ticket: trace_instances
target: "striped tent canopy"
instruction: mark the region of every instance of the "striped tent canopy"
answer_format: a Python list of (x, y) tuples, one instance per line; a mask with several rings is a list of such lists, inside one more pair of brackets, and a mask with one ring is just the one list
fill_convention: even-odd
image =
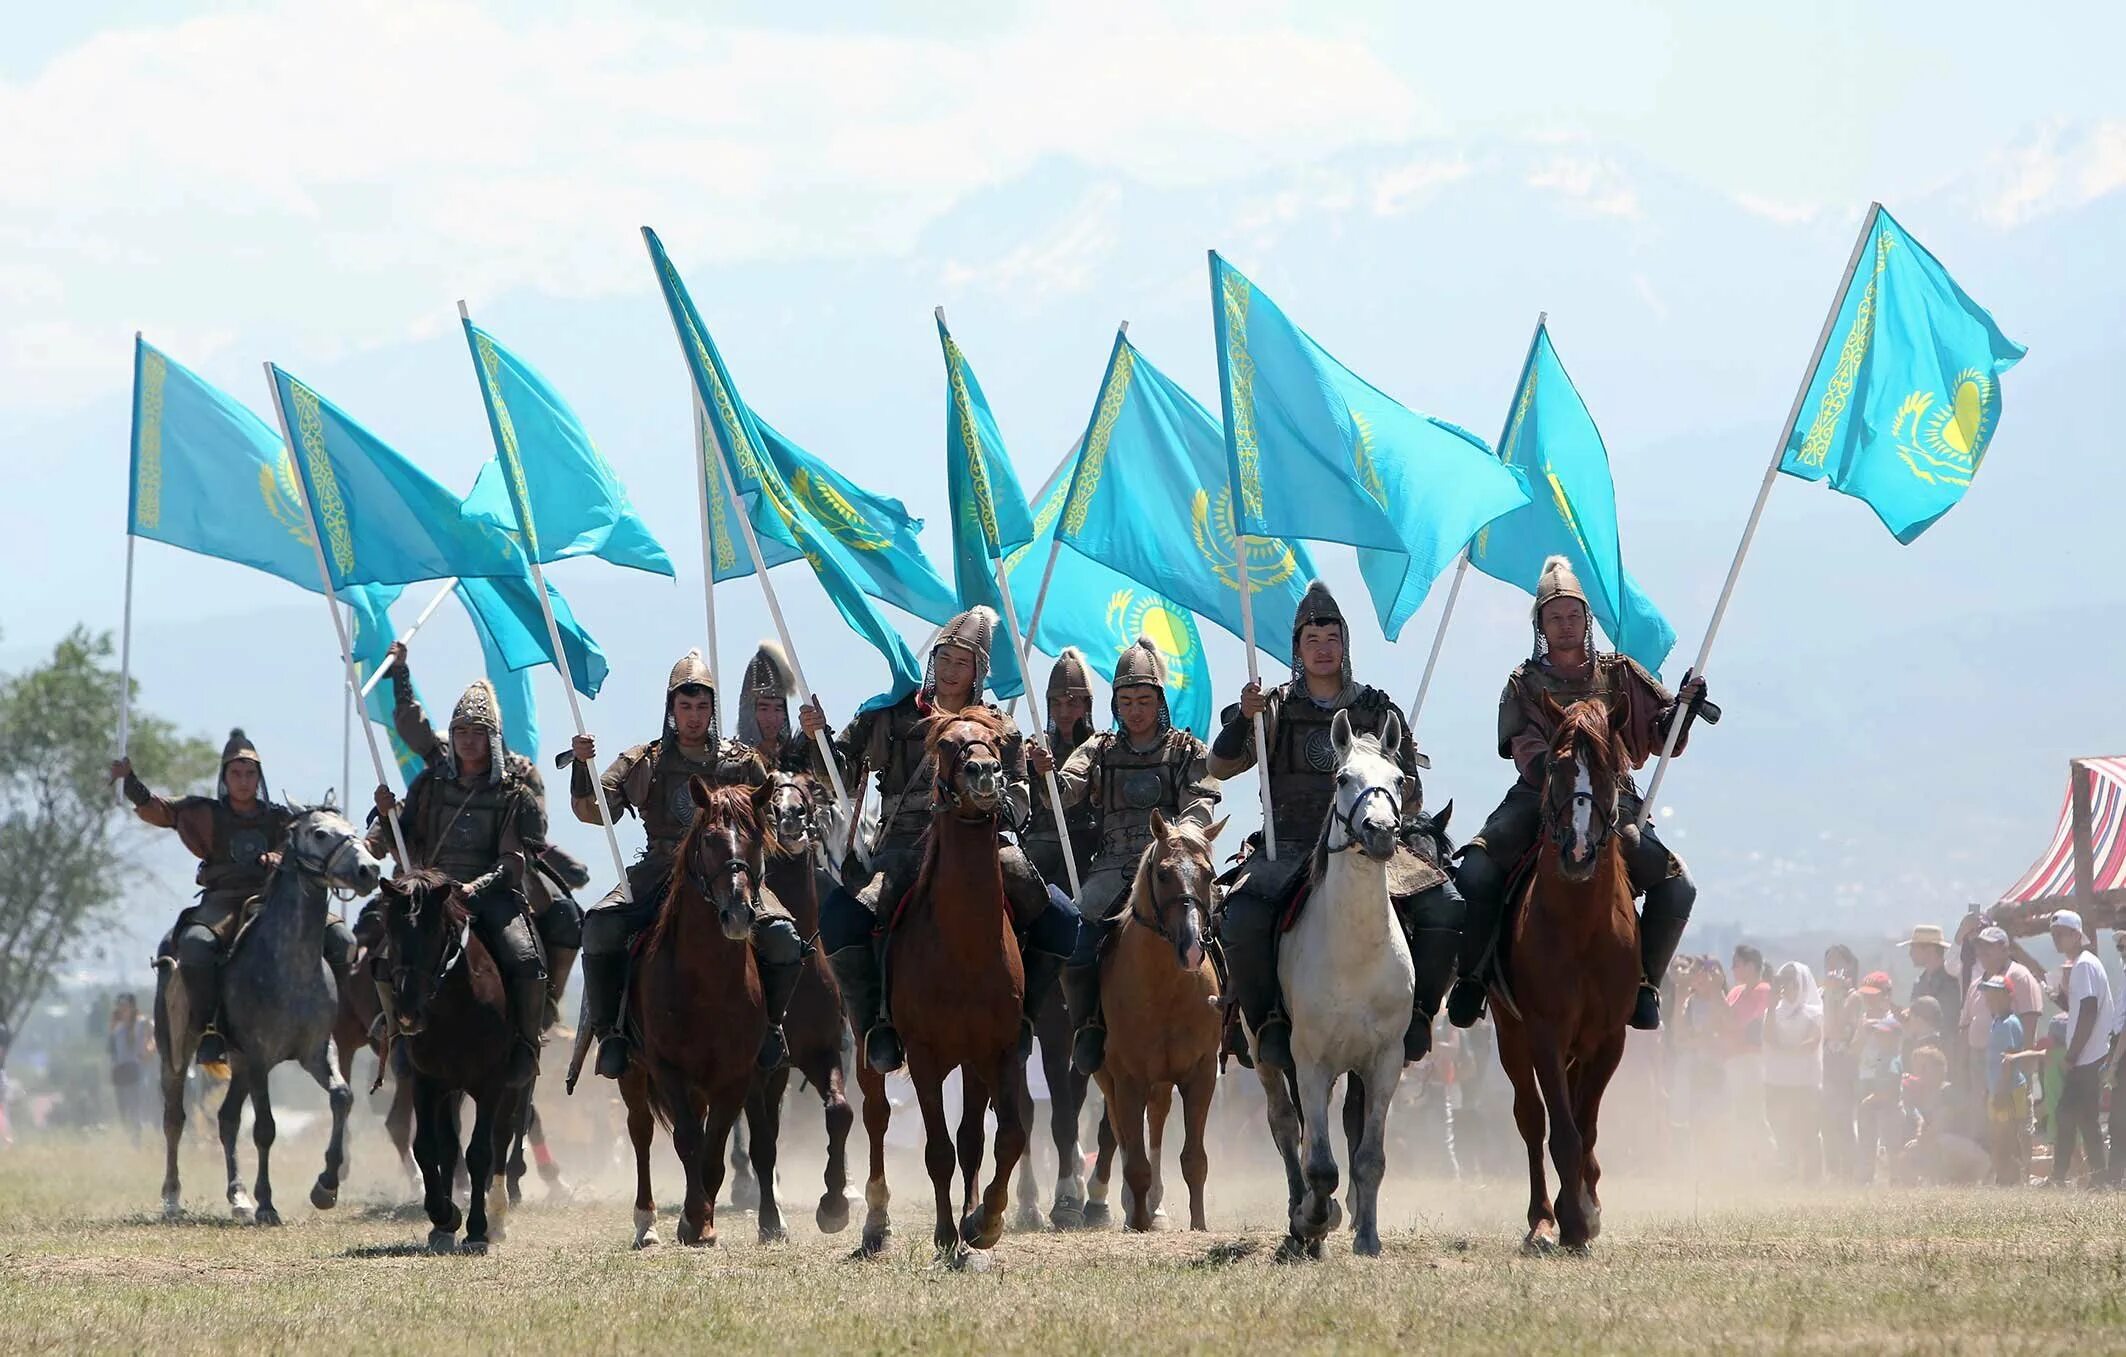
[[(2071, 777), (2086, 779), (2089, 799), (2089, 835), (2093, 881), (2088, 889), (2097, 894), (2126, 888), (2126, 802), (2126, 757), (2076, 759), (2071, 765)], [(2074, 787), (2071, 783), (2053, 835), (2042, 857), (2000, 898), (1999, 904), (2011, 906), (2054, 900), (2064, 905), (2075, 896)]]

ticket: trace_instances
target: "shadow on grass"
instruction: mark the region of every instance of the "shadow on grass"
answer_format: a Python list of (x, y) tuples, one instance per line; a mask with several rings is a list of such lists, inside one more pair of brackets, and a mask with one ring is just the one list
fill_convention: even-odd
[(426, 1243), (412, 1242), (354, 1246), (342, 1251), (338, 1256), (356, 1260), (425, 1257), (434, 1256)]
[(160, 1210), (133, 1213), (103, 1222), (104, 1228), (129, 1228), (250, 1230), (258, 1227), (236, 1221), (230, 1214), (209, 1215), (187, 1212), (174, 1218), (165, 1217)]
[(355, 1219), (367, 1222), (406, 1222), (426, 1219), (426, 1212), (422, 1204), (415, 1202), (393, 1204), (373, 1203), (362, 1207), (353, 1214)]
[(1238, 1263), (1259, 1252), (1262, 1246), (1260, 1241), (1250, 1238), (1242, 1238), (1213, 1245), (1201, 1258), (1191, 1261), (1188, 1266), (1195, 1269), (1217, 1269)]

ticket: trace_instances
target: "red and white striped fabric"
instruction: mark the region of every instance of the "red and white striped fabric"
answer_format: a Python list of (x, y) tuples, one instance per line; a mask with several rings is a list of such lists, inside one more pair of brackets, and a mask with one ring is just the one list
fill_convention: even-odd
[[(2091, 845), (2095, 879), (2092, 889), (2098, 892), (2126, 888), (2126, 808), (2126, 756), (2079, 760), (2074, 766), (2077, 775), (2090, 779)], [(2001, 904), (2018, 904), (2073, 895), (2076, 889), (2073, 838), (2073, 797), (2071, 784), (2054, 833), (2044, 854), (2000, 899)]]

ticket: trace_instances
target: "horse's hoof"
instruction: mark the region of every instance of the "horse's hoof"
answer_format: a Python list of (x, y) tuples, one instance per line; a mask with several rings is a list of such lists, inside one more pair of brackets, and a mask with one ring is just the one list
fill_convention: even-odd
[(1282, 1241), (1273, 1257), (1273, 1261), (1279, 1263), (1291, 1263), (1305, 1261), (1308, 1256), (1308, 1250), (1306, 1242), (1296, 1235), (1289, 1235)]
[(338, 1189), (336, 1185), (327, 1185), (321, 1178), (313, 1187), (310, 1196), (311, 1205), (319, 1211), (331, 1210), (335, 1207), (338, 1199)]
[(679, 1243), (691, 1247), (713, 1247), (717, 1241), (713, 1228), (696, 1227), (682, 1215), (676, 1229), (676, 1235)]
[(1382, 1244), (1377, 1236), (1360, 1233), (1354, 1237), (1353, 1246), (1354, 1255), (1365, 1257), (1379, 1257), (1382, 1253)]
[(162, 1210), (162, 1218), (167, 1222), (173, 1222), (183, 1218), (184, 1212), (180, 1202), (173, 1198), (166, 1198), (163, 1203)]
[(869, 1259), (882, 1256), (889, 1246), (891, 1234), (890, 1228), (882, 1226), (876, 1227), (868, 1225), (864, 1227), (858, 1248), (850, 1256), (856, 1259)]
[(1088, 1223), (1084, 1204), (1073, 1199), (1059, 1198), (1051, 1209), (1048, 1219), (1052, 1227), (1059, 1231), (1073, 1231), (1085, 1228)]
[(1327, 1231), (1333, 1231), (1340, 1226), (1344, 1218), (1342, 1205), (1332, 1198), (1328, 1203), (1327, 1222)]
[(1000, 1212), (993, 1216), (985, 1209), (979, 1209), (963, 1217), (960, 1227), (960, 1237), (970, 1248), (986, 1250), (995, 1246), (1003, 1232), (1003, 1220)]
[(1309, 1241), (1306, 1247), (1306, 1255), (1309, 1261), (1320, 1261), (1324, 1255), (1324, 1245), (1322, 1240), (1316, 1239)]
[(1109, 1204), (1103, 1201), (1086, 1202), (1082, 1210), (1082, 1226), (1087, 1229), (1102, 1229), (1109, 1228), (1113, 1222)]
[(1523, 1255), (1534, 1256), (1550, 1256), (1556, 1252), (1557, 1243), (1547, 1235), (1532, 1231), (1524, 1240), (1522, 1248)]
[(473, 1256), (485, 1256), (489, 1249), (489, 1240), (467, 1238), (458, 1250), (461, 1254)]
[(258, 1207), (254, 1218), (256, 1226), (272, 1228), (281, 1226), (282, 1221), (276, 1209), (270, 1205)]
[(549, 1204), (557, 1204), (571, 1202), (574, 1196), (574, 1188), (557, 1173), (546, 1179), (546, 1198)]
[(1035, 1233), (1044, 1231), (1047, 1227), (1048, 1223), (1035, 1203), (1029, 1200), (1021, 1203), (1014, 1216), (1013, 1230), (1023, 1233)]
[(435, 1227), (429, 1233), (427, 1246), (431, 1253), (441, 1255), (453, 1254), (457, 1250), (454, 1232)]
[(850, 1206), (847, 1197), (841, 1194), (830, 1193), (823, 1195), (815, 1212), (815, 1225), (823, 1235), (839, 1233), (847, 1227), (850, 1217)]
[(647, 1251), (661, 1247), (661, 1238), (653, 1229), (638, 1236), (634, 1241), (633, 1248), (638, 1251)]
[(251, 1207), (240, 1205), (232, 1207), (232, 1219), (237, 1225), (248, 1226), (255, 1223), (255, 1213)]
[(758, 1227), (758, 1242), (765, 1245), (787, 1243), (789, 1238), (787, 1229), (780, 1223), (764, 1223)]
[(445, 1204), (443, 1218), (435, 1223), (438, 1228), (453, 1234), (464, 1224), (463, 1213), (454, 1200)]

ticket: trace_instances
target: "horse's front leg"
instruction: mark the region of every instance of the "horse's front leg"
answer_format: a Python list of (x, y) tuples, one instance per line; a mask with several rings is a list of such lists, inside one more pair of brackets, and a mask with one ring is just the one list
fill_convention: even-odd
[(1574, 1124), (1580, 1133), (1582, 1142), (1580, 1194), (1589, 1241), (1600, 1235), (1601, 1211), (1598, 1189), (1600, 1169), (1595, 1153), (1600, 1105), (1605, 1091), (1622, 1057), (1626, 1041), (1625, 1033), (1619, 1032), (1592, 1055), (1574, 1066), (1570, 1078), (1574, 1099)]
[(1561, 1045), (1550, 1032), (1531, 1033), (1534, 1074), (1549, 1114), (1549, 1151), (1560, 1182), (1554, 1203), (1561, 1246), (1571, 1250), (1584, 1250), (1589, 1240), (1586, 1202), (1582, 1194), (1583, 1138), (1573, 1118), (1573, 1104)]
[(1288, 1077), (1283, 1073), (1258, 1064), (1256, 1073), (1264, 1091), (1266, 1120), (1286, 1174), (1288, 1193), (1288, 1216), (1298, 1211), (1305, 1190), (1299, 1155), (1302, 1126)]
[(1190, 1198), (1190, 1229), (1195, 1232), (1207, 1230), (1205, 1193), (1207, 1180), (1206, 1126), (1217, 1083), (1215, 1058), (1206, 1057), (1186, 1077), (1181, 1087), (1184, 1124), (1184, 1139), (1180, 1162)]
[[(1035, 1155), (1030, 1144), (1027, 1152), (1021, 1156), (1017, 1170), (1014, 1193), (1016, 1204), (1012, 1228), (1022, 1231), (1039, 1231), (1046, 1222), (1040, 1211)], [(1034, 1104), (1030, 1091), (1030, 1080), (1021, 1080), (1018, 1098), (1021, 1123), (1031, 1126), (1033, 1122)]]
[(885, 1090), (884, 1078), (867, 1064), (860, 1055), (857, 1062), (859, 1087), (863, 1097), (862, 1115), (868, 1144), (867, 1180), (865, 1188), (866, 1214), (858, 1254), (865, 1257), (874, 1256), (886, 1250), (891, 1234), (889, 1208), (890, 1198), (885, 1169), (885, 1142), (891, 1118), (891, 1106)]
[(217, 1126), (225, 1160), (226, 1194), (235, 1222), (242, 1224), (254, 1223), (255, 1206), (250, 1192), (243, 1183), (238, 1157), (238, 1144), (243, 1109), (250, 1096), (248, 1079), (239, 1066), (232, 1065), (228, 1084), (217, 1117)]
[(1087, 1188), (1083, 1217), (1084, 1228), (1103, 1229), (1112, 1223), (1111, 1194), (1120, 1145), (1113, 1125), (1114, 1096), (1111, 1085), (1111, 1077), (1105, 1070), (1094, 1078), (1100, 1082), (1101, 1104), (1095, 1130), (1095, 1154), (1093, 1172)]
[(1163, 1207), (1163, 1155), (1164, 1135), (1172, 1105), (1173, 1085), (1162, 1080), (1155, 1080), (1150, 1087), (1147, 1099), (1147, 1113), (1148, 1153), (1151, 1176), (1148, 1209), (1156, 1224), (1166, 1216)]
[(656, 1206), (651, 1179), (650, 1158), (655, 1126), (655, 1119), (646, 1078), (638, 1069), (632, 1069), (620, 1080), (620, 1088), (626, 1110), (627, 1129), (634, 1153), (636, 1170), (636, 1194), (634, 1207), (635, 1249), (655, 1248), (661, 1242), (656, 1229)]
[(413, 1075), (394, 1076), (392, 1097), (385, 1118), (385, 1127), (399, 1158), (409, 1194), (421, 1192), (423, 1180), (413, 1152), (414, 1120)]
[(1292, 1224), (1293, 1233), (1309, 1244), (1309, 1253), (1316, 1251), (1327, 1232), (1335, 1226), (1341, 1209), (1335, 1200), (1340, 1177), (1333, 1150), (1329, 1104), (1337, 1074), (1327, 1064), (1298, 1061), (1298, 1076), (1304, 1194)]
[(1501, 1017), (1496, 1022), (1497, 1048), (1501, 1064), (1514, 1090), (1513, 1113), (1526, 1149), (1530, 1182), (1530, 1198), (1527, 1216), (1528, 1230), (1523, 1246), (1532, 1249), (1547, 1247), (1557, 1223), (1551, 1204), (1543, 1156), (1548, 1117), (1537, 1082), (1525, 1028), (1511, 1018)]
[(250, 1080), (254, 1123), (253, 1138), (258, 1163), (254, 1191), (256, 1206), (255, 1220), (261, 1226), (279, 1226), (282, 1222), (273, 1203), (270, 1176), (270, 1152), (278, 1132), (270, 1097), (269, 1071), (261, 1070)]
[[(489, 1216), (495, 1205), (492, 1190), (495, 1185), (497, 1128), (508, 1123), (501, 1104), (507, 1101), (505, 1094), (489, 1092), (471, 1097), (474, 1110), (472, 1130), (466, 1144), (464, 1157), (468, 1180), (468, 1209), (462, 1251), (471, 1254), (486, 1254), (490, 1243)], [(506, 1191), (501, 1204), (506, 1211)]]
[[(660, 1066), (651, 1077), (651, 1088), (664, 1104), (674, 1150), (685, 1176), (685, 1188), (677, 1234), (680, 1244), (693, 1245), (713, 1244), (712, 1203), (706, 1198), (705, 1167), (701, 1158), (704, 1141), (706, 1108), (688, 1091), (683, 1074), (668, 1066)], [(717, 1154), (722, 1152), (723, 1137), (717, 1137)]]
[(172, 967), (158, 965), (157, 993), (155, 1000), (161, 1020), (156, 1028), (158, 1040), (163, 1046), (159, 1067), (166, 1154), (165, 1175), (161, 1190), (164, 1219), (173, 1221), (182, 1215), (181, 1182), (179, 1168), (179, 1149), (186, 1121), (185, 1091), (190, 1055), (181, 1050), (185, 1042), (169, 1018), (168, 995)]
[(758, 1188), (750, 1162), (750, 1128), (742, 1118), (734, 1126), (730, 1141), (728, 1161), (731, 1175), (730, 1204), (734, 1210), (754, 1210), (759, 1204)]
[(934, 1190), (934, 1247), (942, 1255), (957, 1256), (959, 1237), (954, 1224), (952, 1185), (955, 1163), (954, 1143), (943, 1104), (942, 1075), (926, 1057), (910, 1051), (908, 1065), (925, 1128), (924, 1162)]
[[(1014, 1043), (1005, 1047), (993, 1066), (997, 1123), (994, 1172), (982, 1198), (979, 1215), (971, 1212), (962, 1225), (962, 1236), (970, 1246), (980, 1249), (992, 1248), (1003, 1233), (1012, 1175), (1027, 1146), (1027, 1120), (1021, 1115), (1024, 1104), (1024, 1064)], [(978, 1227), (970, 1234), (968, 1227), (979, 1221)], [(978, 1142), (982, 1124), (976, 1120)]]
[(1044, 1070), (1060, 1070), (1060, 1076), (1050, 1076), (1050, 1130), (1060, 1164), (1049, 1222), (1058, 1229), (1077, 1229), (1085, 1224), (1084, 1211), (1087, 1189), (1080, 1145), (1080, 1118), (1086, 1095), (1088, 1076), (1070, 1067), (1066, 1032), (1056, 1043), (1061, 1055), (1053, 1063), (1044, 1058)]
[(1378, 1229), (1378, 1195), (1385, 1171), (1386, 1153), (1385, 1129), (1402, 1073), (1402, 1052), (1399, 1042), (1380, 1053), (1365, 1081), (1366, 1097), (1361, 1134), (1351, 1153), (1350, 1167), (1353, 1184), (1353, 1252), (1363, 1256), (1378, 1256), (1382, 1249)]
[(988, 1086), (970, 1070), (963, 1068), (963, 1104), (955, 1142), (961, 1180), (960, 1197), (964, 1216), (973, 1214), (977, 1197), (976, 1189), (985, 1148), (985, 1121), (990, 1099)]
[(847, 1142), (855, 1116), (847, 1100), (841, 1066), (837, 1060), (821, 1060), (805, 1073), (821, 1098), (827, 1145), (824, 1190), (815, 1214), (816, 1227), (824, 1234), (835, 1234), (846, 1228), (850, 1212), (847, 1194)]
[(789, 1076), (785, 1067), (774, 1072), (749, 1096), (745, 1108), (750, 1164), (758, 1188), (757, 1237), (763, 1243), (787, 1242), (788, 1234), (781, 1217), (776, 1185), (780, 1114)]
[(324, 1168), (313, 1186), (310, 1199), (314, 1209), (329, 1210), (335, 1206), (346, 1165), (346, 1124), (353, 1101), (353, 1095), (346, 1082), (333, 1040), (328, 1037), (324, 1047), (305, 1063), (305, 1068), (327, 1093), (331, 1111), (331, 1130), (325, 1154)]
[(1142, 1080), (1113, 1077), (1103, 1079), (1107, 1120), (1121, 1152), (1125, 1193), (1125, 1228), (1131, 1231), (1148, 1231), (1153, 1227), (1149, 1202), (1152, 1171), (1146, 1148), (1145, 1127), (1147, 1092)]

